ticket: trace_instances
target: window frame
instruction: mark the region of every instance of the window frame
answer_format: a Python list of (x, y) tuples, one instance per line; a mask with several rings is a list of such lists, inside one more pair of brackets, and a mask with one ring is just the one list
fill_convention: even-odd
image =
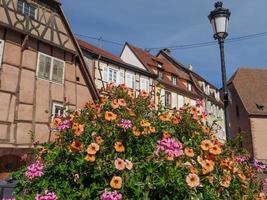
[[(17, 3), (17, 10), (20, 14), (30, 17), (32, 19), (37, 20), (37, 11), (38, 13), (37, 8), (39, 7), (32, 5), (34, 4), (29, 3), (24, 0), (18, 0)], [(18, 9), (18, 6), (19, 2), (22, 2), (22, 11)], [(29, 6), (29, 10), (27, 14), (25, 11), (25, 5), (28, 5)], [(31, 14), (31, 9), (34, 9), (34, 18)]]
[(51, 119), (52, 118), (53, 120), (56, 116), (56, 112), (55, 114), (56, 108), (56, 106), (61, 107), (62, 107), (62, 114), (63, 116), (65, 112), (64, 111), (64, 105), (62, 103), (56, 102), (52, 102)]
[[(46, 80), (53, 83), (63, 85), (65, 81), (65, 61), (54, 57), (41, 52), (38, 52), (38, 58), (37, 62), (36, 77), (39, 79)], [(39, 69), (40, 57), (42, 55), (48, 57), (51, 59), (50, 70), (49, 75), (49, 79), (46, 79), (38, 76), (40, 67)], [(62, 78), (62, 82), (61, 83), (56, 81), (54, 81), (52, 80), (53, 74), (54, 64), (54, 60), (58, 61), (63, 63)]]
[[(150, 83), (149, 78), (143, 77), (141, 75), (140, 80), (140, 90), (145, 90), (143, 91), (149, 92), (150, 85), (149, 81)], [(142, 81), (143, 79), (145, 84), (146, 89), (141, 88), (142, 83), (141, 85)]]
[[(134, 90), (135, 90), (136, 86), (136, 80), (135, 73), (130, 72), (126, 71), (125, 74), (125, 85), (130, 88)], [(129, 75), (131, 77), (131, 81), (130, 79), (132, 86), (127, 85), (128, 81), (128, 79), (127, 75)]]
[[(172, 105), (172, 95), (170, 91), (166, 91), (165, 89), (165, 106), (170, 108)], [(167, 100), (169, 96), (169, 102), (168, 104)]]
[(3, 59), (4, 49), (5, 41), (1, 39), (0, 40), (0, 69), (2, 67), (2, 63)]
[(163, 70), (158, 70), (158, 76), (160, 80), (163, 80), (164, 79)]
[(171, 80), (173, 85), (177, 85), (177, 76), (173, 75), (171, 75)]
[(192, 84), (188, 82), (187, 85), (187, 87), (188, 91), (192, 91)]

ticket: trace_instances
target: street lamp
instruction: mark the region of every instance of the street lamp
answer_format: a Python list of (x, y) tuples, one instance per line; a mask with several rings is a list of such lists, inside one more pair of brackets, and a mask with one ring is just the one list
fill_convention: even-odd
[(228, 36), (227, 29), (229, 19), (230, 15), (231, 14), (229, 10), (222, 7), (223, 3), (221, 2), (216, 2), (215, 5), (215, 10), (211, 11), (208, 17), (212, 26), (214, 34), (213, 36), (216, 41), (217, 39), (220, 47), (221, 65), (222, 80), (223, 88), (224, 113), (225, 123), (225, 129), (227, 141), (230, 137), (228, 114), (228, 94), (227, 85), (225, 64), (224, 47), (224, 41), (227, 36)]

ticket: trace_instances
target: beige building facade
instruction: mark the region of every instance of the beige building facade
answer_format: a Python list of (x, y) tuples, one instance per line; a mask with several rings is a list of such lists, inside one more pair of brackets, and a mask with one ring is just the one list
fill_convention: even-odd
[(21, 155), (30, 150), (34, 142), (45, 142), (50, 141), (53, 137), (50, 127), (51, 119), (55, 116), (63, 113), (63, 107), (67, 102), (69, 109), (75, 109), (83, 107), (88, 100), (98, 99), (98, 93), (83, 59), (80, 50), (76, 41), (65, 18), (58, 1), (46, 1), (2, 0), (0, 3), (0, 114), (0, 171), (7, 171), (16, 169), (19, 165)]

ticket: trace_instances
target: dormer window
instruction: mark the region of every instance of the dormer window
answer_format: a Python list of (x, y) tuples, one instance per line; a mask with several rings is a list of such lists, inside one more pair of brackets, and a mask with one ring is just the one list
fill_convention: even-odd
[(256, 104), (257, 109), (261, 111), (265, 110), (264, 109), (264, 105)]
[(159, 79), (163, 79), (163, 71), (159, 70), (158, 71), (158, 75)]
[(162, 65), (162, 63), (158, 62), (157, 62), (157, 66), (160, 68), (164, 67)]
[(36, 7), (35, 7), (32, 5), (23, 0), (18, 0), (17, 3), (17, 11), (24, 15), (28, 16), (34, 19), (36, 19)]
[(190, 83), (188, 83), (187, 86), (188, 91), (192, 91), (192, 84)]
[(172, 84), (175, 85), (177, 84), (177, 77), (173, 75), (171, 77)]

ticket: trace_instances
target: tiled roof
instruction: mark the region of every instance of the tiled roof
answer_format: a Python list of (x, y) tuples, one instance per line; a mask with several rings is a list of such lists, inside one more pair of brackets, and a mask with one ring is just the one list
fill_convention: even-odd
[(156, 77), (156, 75), (150, 71), (148, 69), (148, 71), (127, 63), (123, 61), (120, 57), (109, 52), (103, 49), (97, 47), (85, 41), (80, 39), (81, 38), (76, 38), (81, 48), (82, 49), (93, 54), (94, 55), (102, 57), (100, 59), (106, 58), (105, 59), (106, 62), (106, 59), (110, 62), (116, 65), (119, 65), (129, 70), (137, 72), (145, 75), (151, 77)]
[[(199, 96), (195, 89), (193, 87), (192, 91), (188, 91), (186, 87), (181, 81), (181, 79), (190, 80), (189, 74), (185, 73), (186, 72), (181, 71), (170, 62), (170, 61), (163, 57), (157, 56), (159, 57), (154, 56), (142, 49), (127, 43), (127, 44), (140, 61), (144, 66), (152, 71), (152, 68), (163, 69), (164, 71), (174, 75), (177, 76), (177, 85), (173, 85), (171, 80), (165, 74), (162, 81), (161, 79), (161, 81), (164, 85), (164, 82), (168, 87), (172, 86), (172, 87), (184, 92), (185, 93), (195, 96)], [(162, 68), (158, 67), (158, 63), (162, 65)]]
[(85, 41), (80, 39), (81, 38), (76, 38), (76, 39), (81, 47), (81, 48), (86, 50), (94, 54), (106, 57), (107, 58), (111, 59), (118, 62), (122, 62), (124, 63), (119, 56), (117, 56), (103, 49), (97, 47)]
[(249, 114), (263, 115), (267, 115), (267, 69), (244, 68), (239, 68), (235, 73), (231, 79), (229, 80), (228, 84), (233, 84), (246, 110)]

